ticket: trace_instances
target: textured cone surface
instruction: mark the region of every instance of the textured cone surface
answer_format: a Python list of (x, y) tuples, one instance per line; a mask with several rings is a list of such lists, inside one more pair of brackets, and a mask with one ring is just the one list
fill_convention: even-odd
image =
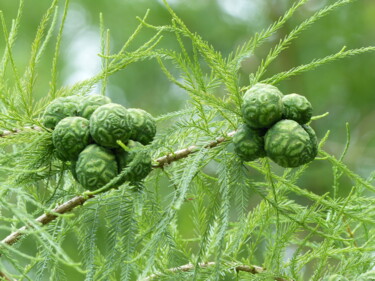
[(58, 98), (53, 101), (49, 104), (45, 110), (43, 117), (43, 125), (48, 128), (53, 129), (57, 124), (61, 120), (67, 117), (76, 116), (78, 112), (78, 97), (74, 96), (69, 97), (64, 97)]
[(78, 180), (78, 179), (76, 171), (76, 161), (72, 161), (70, 165), (69, 169), (73, 177), (77, 182)]
[(152, 168), (151, 163), (151, 157), (148, 151), (144, 150), (142, 145), (137, 142), (129, 141), (128, 145), (127, 145), (130, 149), (130, 151), (126, 151), (122, 149), (118, 149), (116, 156), (118, 163), (119, 168), (119, 172), (127, 167), (131, 167), (131, 171), (126, 178), (125, 181), (135, 182), (139, 181), (143, 179), (150, 173)]
[(261, 157), (265, 157), (264, 143), (264, 139), (259, 131), (250, 128), (246, 125), (242, 125), (233, 137), (233, 141), (235, 149), (235, 153), (244, 161), (253, 161)]
[(87, 119), (89, 119), (94, 111), (99, 107), (103, 105), (111, 103), (111, 99), (107, 97), (102, 95), (94, 94), (95, 95), (90, 95), (83, 97), (79, 104), (78, 109), (78, 115), (83, 117)]
[(123, 148), (119, 148), (115, 150), (116, 152), (116, 157), (118, 164), (119, 168), (119, 172), (129, 165), (129, 164), (134, 158), (136, 154), (136, 150), (143, 148), (143, 145), (138, 142), (137, 142), (130, 140), (129, 141), (126, 145), (129, 149), (129, 151), (124, 150)]
[(312, 148), (311, 160), (310, 161), (314, 160), (318, 153), (318, 140), (315, 131), (308, 125), (302, 125), (302, 126), (307, 133), (308, 133), (310, 137), (310, 141)]
[(286, 95), (282, 98), (283, 106), (284, 106), (283, 111), (283, 117), (284, 119), (288, 119), (296, 121), (301, 124), (305, 124), (305, 123), (309, 122), (312, 116), (312, 106), (310, 102), (303, 96), (296, 94), (288, 94), (290, 95)]
[(90, 143), (91, 139), (89, 129), (89, 122), (87, 119), (80, 117), (66, 117), (57, 124), (52, 134), (52, 138), (53, 144), (56, 150), (56, 156), (60, 159), (64, 161), (73, 161), (77, 160), (79, 153)]
[(271, 128), (267, 132), (265, 136), (265, 149), (268, 157), (272, 159), (274, 162), (283, 167), (297, 167), (313, 160), (314, 156), (314, 147), (311, 142), (309, 133), (298, 123), (293, 120), (282, 120), (277, 123)]
[(125, 143), (128, 141), (131, 134), (130, 117), (127, 109), (121, 105), (113, 103), (108, 103), (110, 104), (103, 105), (97, 108), (91, 116), (90, 119), (90, 131), (91, 135), (96, 143), (103, 146), (107, 147), (114, 148), (118, 147), (117, 140), (119, 140)]
[(137, 141), (145, 145), (151, 143), (155, 136), (156, 132), (156, 124), (154, 119), (151, 114), (141, 109), (130, 108), (132, 109), (128, 109), (129, 114), (130, 114), (132, 130), (132, 134), (130, 138), (135, 141)]
[(99, 146), (95, 144), (91, 144), (84, 149), (80, 154), (78, 160), (76, 164), (76, 173), (78, 181), (83, 187), (90, 190), (94, 190), (102, 187), (106, 184), (112, 179), (118, 175), (118, 167), (116, 159), (114, 153), (110, 150), (106, 148)]
[(256, 84), (245, 93), (243, 97), (243, 103), (241, 108), (244, 120), (247, 125), (252, 128), (267, 128), (272, 126), (273, 124), (281, 119), (283, 110), (282, 97), (282, 93), (275, 87), (271, 85), (259, 83)]

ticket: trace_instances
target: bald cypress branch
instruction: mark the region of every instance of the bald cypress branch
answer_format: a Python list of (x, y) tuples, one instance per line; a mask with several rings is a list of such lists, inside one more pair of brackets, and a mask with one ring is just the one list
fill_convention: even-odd
[[(42, 224), (40, 225), (45, 225), (53, 221), (63, 214), (67, 213), (71, 211), (77, 207), (82, 205), (88, 200), (95, 197), (96, 194), (87, 193), (83, 196), (81, 195), (73, 198), (60, 205), (55, 208), (50, 212), (44, 214), (35, 219), (36, 222)], [(157, 164), (152, 166), (154, 168), (162, 168), (168, 164), (180, 160), (189, 156), (189, 155), (198, 151), (198, 146), (193, 145), (187, 148), (175, 151), (175, 152), (159, 158), (155, 160)], [(16, 243), (25, 233), (31, 226), (25, 225), (12, 233), (5, 238), (0, 242), (3, 244), (12, 245)], [(208, 143), (203, 148), (212, 148), (217, 146), (225, 141), (230, 137), (234, 135), (235, 131), (228, 133), (227, 137), (220, 137), (215, 140)], [(1, 136), (3, 137), (22, 132), (21, 128), (13, 131), (5, 131)], [(42, 128), (35, 126), (24, 128), (27, 129), (41, 130)], [(109, 189), (103, 189), (103, 193)]]
[[(258, 274), (267, 272), (266, 271), (266, 269), (262, 267), (254, 265), (237, 265), (239, 266), (234, 266), (233, 269), (237, 272), (245, 272), (253, 274)], [(195, 266), (194, 265), (189, 263), (178, 267), (170, 268), (165, 271), (165, 273), (175, 273), (192, 271), (193, 270)], [(143, 281), (151, 281), (158, 278), (163, 276), (163, 273), (157, 273), (150, 275), (142, 280)], [(207, 262), (205, 263), (200, 263), (197, 265), (201, 268), (206, 268), (211, 267), (216, 265), (216, 263), (214, 262)], [(277, 281), (292, 281), (291, 279), (287, 279), (282, 277), (278, 277), (276, 276), (272, 278)]]

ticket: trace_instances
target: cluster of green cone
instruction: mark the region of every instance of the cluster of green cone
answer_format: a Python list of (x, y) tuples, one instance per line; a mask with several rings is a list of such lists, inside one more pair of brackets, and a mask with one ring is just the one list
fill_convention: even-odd
[(317, 138), (314, 131), (307, 123), (311, 120), (312, 114), (312, 107), (310, 102), (303, 96), (296, 94), (283, 95), (275, 86), (259, 83), (249, 89), (243, 96), (242, 112), (244, 123), (234, 135), (233, 140), (236, 154), (244, 161), (252, 161), (267, 156), (280, 166), (285, 167), (297, 167), (312, 161), (316, 157), (318, 150)]
[[(125, 181), (138, 182), (147, 176), (151, 170), (151, 156), (144, 147), (152, 141), (156, 133), (156, 126), (154, 118), (148, 113), (142, 109), (126, 108), (119, 104), (114, 103), (107, 97), (100, 95), (88, 95), (86, 96), (74, 96), (57, 98), (47, 106), (43, 116), (43, 125), (48, 128), (53, 129), (52, 140), (55, 150), (56, 157), (63, 161), (69, 161), (71, 165), (71, 170), (74, 177), (84, 188), (91, 190), (98, 189), (106, 184), (123, 170), (131, 165), (132, 168)], [(132, 163), (133, 159), (138, 163)], [(137, 158), (136, 155), (143, 155)]]

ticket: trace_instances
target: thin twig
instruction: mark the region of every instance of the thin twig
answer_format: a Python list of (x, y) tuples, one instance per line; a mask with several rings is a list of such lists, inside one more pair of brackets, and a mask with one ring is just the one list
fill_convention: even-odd
[[(166, 155), (157, 159), (158, 164), (152, 166), (155, 168), (161, 168), (175, 161), (185, 158), (191, 154), (196, 152), (199, 150), (199, 146), (194, 145), (187, 148), (176, 151), (172, 153)], [(228, 132), (227, 137), (220, 137), (213, 141), (205, 145), (204, 148), (212, 148), (222, 143), (228, 139), (228, 137), (232, 137), (236, 132), (237, 131), (233, 131), (229, 133)]]
[[(237, 272), (247, 272), (253, 274), (257, 274), (266, 272), (266, 269), (262, 267), (254, 265), (238, 265), (240, 266), (235, 266), (231, 268)], [(187, 272), (193, 270), (195, 266), (192, 264), (188, 264), (177, 267), (171, 268), (165, 270), (165, 273), (170, 273)], [(151, 275), (141, 280), (144, 281), (150, 281), (159, 277), (163, 277), (163, 273), (159, 272), (161, 273), (156, 273)], [(204, 263), (200, 263), (198, 264), (200, 268), (205, 268), (213, 266), (215, 266), (216, 262), (208, 262)], [(273, 277), (274, 280), (279, 281), (291, 281), (293, 280), (282, 278), (284, 277)]]
[(42, 131), (44, 130), (40, 127), (35, 125), (31, 126), (26, 126), (21, 129), (4, 130), (0, 130), (0, 138), (7, 137), (11, 135), (12, 135), (24, 132), (24, 131), (31, 130)]
[(347, 221), (345, 217), (344, 216), (344, 220), (347, 225), (346, 229), (349, 237), (353, 239), (353, 242), (354, 246), (358, 248), (358, 245), (355, 239), (355, 236), (351, 228), (349, 223)]
[(4, 274), (5, 273), (0, 272), (0, 280), (9, 281), (15, 281), (15, 280), (10, 278)]
[[(58, 216), (58, 214), (63, 214), (68, 212), (87, 201), (88, 199), (93, 197), (88, 196), (87, 198), (86, 198), (82, 196), (77, 196), (72, 199), (58, 206), (49, 213), (46, 213), (42, 215), (35, 219), (36, 222), (45, 225), (56, 219)], [(18, 241), (29, 227), (29, 226), (25, 225), (9, 235), (4, 239), (0, 242), (8, 245), (12, 245)]]
[[(191, 270), (194, 269), (194, 265), (192, 264), (186, 264), (181, 266), (167, 269), (166, 270), (165, 272), (174, 273), (182, 272), (186, 272)], [(162, 273), (154, 273), (156, 274), (152, 274), (141, 280), (144, 281), (149, 281), (158, 277), (160, 277), (164, 274)], [(215, 265), (215, 263), (213, 262), (209, 262), (205, 263), (199, 263), (199, 267), (203, 268), (208, 267)]]

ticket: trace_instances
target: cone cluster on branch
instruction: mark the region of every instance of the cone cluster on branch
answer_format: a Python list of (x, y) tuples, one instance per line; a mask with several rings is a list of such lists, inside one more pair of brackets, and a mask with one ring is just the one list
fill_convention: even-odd
[[(103, 186), (115, 177), (135, 159), (139, 162), (135, 164), (125, 181), (137, 182), (146, 177), (151, 170), (151, 156), (144, 147), (153, 141), (156, 131), (156, 124), (154, 118), (147, 112), (141, 109), (127, 108), (119, 104), (114, 103), (107, 97), (100, 95), (88, 95), (86, 96), (74, 96), (57, 98), (47, 106), (43, 116), (43, 125), (53, 130), (52, 137), (56, 157), (63, 161), (69, 161), (73, 176), (85, 189), (94, 190)], [(134, 157), (138, 154), (142, 154), (142, 157)]]
[(311, 120), (312, 114), (312, 107), (310, 102), (303, 96), (296, 94), (283, 95), (277, 87), (267, 84), (257, 83), (246, 92), (243, 97), (242, 112), (244, 124), (239, 129), (233, 138), (236, 153), (243, 161), (253, 161), (261, 157), (267, 156), (280, 166), (285, 167), (297, 167), (310, 162), (316, 157), (318, 150), (318, 144), (316, 135), (314, 131), (307, 123)]

